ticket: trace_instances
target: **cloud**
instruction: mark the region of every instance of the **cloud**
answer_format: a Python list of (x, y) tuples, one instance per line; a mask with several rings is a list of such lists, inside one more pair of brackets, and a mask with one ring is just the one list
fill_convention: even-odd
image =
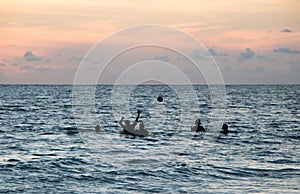
[(2, 63), (0, 63), (0, 67), (5, 67), (6, 65)]
[(257, 55), (256, 58), (259, 59), (263, 60), (267, 59), (267, 57), (262, 55)]
[(19, 69), (27, 71), (34, 69), (34, 67), (30, 66), (21, 66), (23, 67), (19, 67)]
[(19, 65), (17, 63), (13, 63), (12, 66), (17, 67)]
[(218, 54), (214, 49), (210, 48), (207, 50), (209, 51), (211, 55), (216, 56), (218, 56)]
[(278, 49), (273, 49), (273, 52), (277, 53), (290, 54), (299, 54), (300, 52), (299, 50), (294, 50), (287, 48), (276, 48)]
[(55, 70), (53, 68), (45, 67), (39, 67), (34, 69), (37, 71), (42, 72), (51, 72)]
[(30, 51), (26, 51), (26, 52), (23, 57), (26, 61), (37, 61), (42, 60)]
[(240, 52), (240, 57), (243, 59), (247, 60), (253, 58), (255, 56), (255, 52), (253, 52), (250, 48), (246, 48), (244, 51)]
[(281, 32), (286, 33), (291, 33), (292, 31), (292, 30), (285, 28), (286, 29), (282, 29)]
[(212, 56), (224, 56), (222, 57), (227, 56), (229, 55), (226, 53), (221, 52), (217, 52), (215, 49), (211, 48), (209, 48), (208, 51)]
[[(71, 56), (73, 57), (69, 58), (69, 61), (81, 62), (83, 59), (83, 57), (77, 57)], [(85, 58), (85, 60), (86, 60), (86, 59)]]
[(34, 70), (32, 71), (45, 72), (51, 72), (55, 70), (55, 69), (48, 67), (40, 67), (26, 66), (22, 66), (18, 68), (25, 71), (30, 71)]
[(149, 60), (156, 60), (166, 62), (170, 62), (170, 60), (168, 56), (158, 56)]
[(274, 58), (268, 56), (262, 55), (256, 55), (256, 59), (261, 60), (259, 61), (269, 62), (274, 61), (272, 62), (278, 61), (276, 60), (278, 59)]
[(210, 51), (204, 50), (195, 49), (191, 55), (191, 58), (197, 60), (210, 60), (211, 58), (210, 53), (211, 55)]

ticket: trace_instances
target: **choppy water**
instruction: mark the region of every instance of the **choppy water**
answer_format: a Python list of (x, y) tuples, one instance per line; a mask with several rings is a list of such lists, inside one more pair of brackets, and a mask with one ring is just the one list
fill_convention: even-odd
[[(136, 89), (128, 100), (129, 112), (127, 119), (134, 120), (136, 109), (143, 109), (141, 120), (150, 133), (147, 138), (133, 137), (122, 133), (110, 102), (112, 86), (98, 86), (96, 92), (96, 109), (89, 112), (96, 117), (102, 128), (100, 134), (93, 131), (96, 123), (83, 122), (76, 126), (72, 106), (72, 86), (64, 85), (0, 85), (0, 193), (35, 193), (39, 192), (72, 193), (132, 193), (136, 192), (191, 193), (215, 193), (219, 192), (240, 193), (285, 193), (299, 192), (300, 186), (300, 85), (226, 86), (227, 97), (226, 115), (217, 115), (228, 123), (231, 130), (237, 132), (226, 135), (211, 132), (196, 134), (190, 132), (190, 127), (194, 124), (180, 123), (180, 120), (195, 120), (195, 114), (200, 116), (204, 127), (210, 128), (209, 122), (216, 116), (210, 113), (214, 106), (210, 101), (208, 88), (204, 86), (195, 86), (199, 99), (200, 113), (192, 104), (188, 103), (191, 114), (181, 114), (180, 109), (182, 102), (170, 87), (162, 86), (141, 86)], [(152, 100), (163, 94), (164, 104), (150, 107)], [(114, 102), (121, 106), (123, 102)], [(83, 108), (86, 102), (82, 101)]]

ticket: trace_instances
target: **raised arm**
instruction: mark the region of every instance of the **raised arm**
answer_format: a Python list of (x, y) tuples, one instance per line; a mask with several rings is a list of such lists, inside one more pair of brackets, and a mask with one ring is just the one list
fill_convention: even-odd
[(197, 129), (198, 128), (201, 126), (201, 121), (199, 117)]
[(124, 118), (123, 116), (119, 122), (120, 126), (123, 128), (125, 128), (125, 125), (123, 123)]
[(140, 110), (137, 110), (137, 114), (138, 114), (135, 121), (138, 122), (139, 116), (140, 118)]

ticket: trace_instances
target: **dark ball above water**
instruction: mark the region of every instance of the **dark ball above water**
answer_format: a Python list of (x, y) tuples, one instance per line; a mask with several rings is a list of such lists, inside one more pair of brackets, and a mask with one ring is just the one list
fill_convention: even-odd
[(163, 97), (161, 96), (160, 95), (157, 99), (158, 102), (162, 102), (163, 101)]

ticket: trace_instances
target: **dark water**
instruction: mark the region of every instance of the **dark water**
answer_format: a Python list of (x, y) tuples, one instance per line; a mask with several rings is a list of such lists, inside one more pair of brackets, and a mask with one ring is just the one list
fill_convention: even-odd
[[(100, 133), (93, 132), (95, 124), (84, 120), (85, 116), (74, 116), (72, 106), (72, 86), (56, 85), (0, 85), (0, 193), (89, 193), (145, 193), (149, 192), (176, 193), (285, 193), (296, 193), (300, 191), (300, 85), (242, 86), (226, 86), (227, 107), (220, 107), (227, 112), (223, 115), (211, 114), (214, 106), (210, 99), (208, 87), (202, 86), (194, 86), (199, 99), (199, 107), (188, 103), (190, 114), (181, 114), (182, 101), (169, 86), (141, 86), (135, 89), (128, 100), (129, 114), (124, 116), (130, 120), (134, 120), (136, 109), (143, 110), (141, 120), (150, 133), (147, 138), (133, 137), (122, 133), (117, 120), (114, 116), (110, 97), (113, 86), (98, 86), (96, 91), (95, 110), (90, 110), (90, 114), (94, 115), (102, 128)], [(200, 115), (203, 127), (212, 128), (209, 124), (213, 117), (222, 117), (229, 124), (230, 130), (236, 132), (225, 135), (208, 130), (207, 133), (195, 134), (189, 131), (193, 123), (180, 123), (181, 120), (188, 121), (196, 119), (194, 115)], [(162, 93), (164, 97), (164, 104), (150, 107), (151, 103)], [(75, 125), (74, 117), (81, 117), (80, 125)], [(115, 102), (121, 106), (123, 101)], [(86, 102), (82, 100), (82, 108)]]

